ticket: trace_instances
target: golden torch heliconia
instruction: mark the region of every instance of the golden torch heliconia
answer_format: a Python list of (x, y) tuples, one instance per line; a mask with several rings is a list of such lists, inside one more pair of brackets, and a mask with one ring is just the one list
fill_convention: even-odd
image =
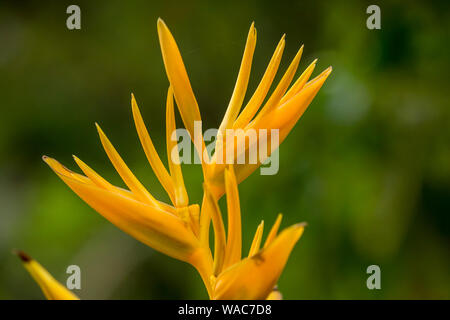
[[(164, 165), (153, 144), (138, 107), (135, 97), (131, 96), (132, 114), (142, 147), (153, 171), (170, 198), (170, 204), (156, 200), (131, 171), (98, 124), (96, 124), (101, 143), (110, 161), (128, 188), (124, 189), (111, 184), (75, 155), (74, 160), (84, 174), (77, 174), (62, 165), (56, 160), (44, 155), (43, 159), (60, 178), (82, 199), (96, 211), (123, 231), (152, 248), (171, 257), (191, 264), (200, 274), (210, 299), (281, 299), (281, 294), (277, 287), (277, 283), (294, 246), (304, 231), (305, 223), (299, 223), (278, 232), (283, 215), (279, 214), (263, 243), (264, 221), (258, 225), (248, 253), (243, 255), (241, 219), (238, 185), (264, 162), (231, 165), (218, 157), (225, 154), (226, 145), (225, 132), (229, 129), (235, 129), (236, 141), (246, 142), (238, 137), (246, 134), (248, 130), (277, 129), (279, 133), (279, 144), (283, 141), (307, 108), (331, 72), (331, 66), (310, 81), (310, 77), (318, 60), (313, 61), (291, 86), (303, 51), (303, 45), (299, 50), (270, 96), (266, 99), (280, 63), (285, 44), (285, 35), (281, 38), (254, 93), (241, 111), (248, 84), (257, 34), (253, 22), (249, 31), (235, 87), (223, 119), (218, 130), (214, 154), (202, 163), (204, 193), (201, 205), (189, 202), (179, 159), (172, 151), (178, 144), (170, 137), (176, 128), (175, 117), (175, 103), (186, 129), (193, 138), (195, 121), (201, 121), (200, 111), (176, 42), (163, 20), (158, 19), (157, 26), (163, 59), (169, 82), (166, 104), (166, 139), (168, 159), (168, 169)], [(24, 265), (41, 288), (47, 299), (66, 300), (79, 298), (57, 281), (37, 262), (23, 252), (16, 251)], [(205, 153), (205, 141), (201, 137), (191, 141), (202, 158)], [(218, 202), (224, 194), (226, 198), (227, 210), (227, 231)], [(215, 248), (210, 248), (209, 235), (212, 224)], [(273, 148), (268, 145), (268, 157)]]

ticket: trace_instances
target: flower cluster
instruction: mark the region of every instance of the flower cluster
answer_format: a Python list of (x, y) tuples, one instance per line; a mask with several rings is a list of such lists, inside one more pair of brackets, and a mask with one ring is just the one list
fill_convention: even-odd
[[(250, 28), (236, 84), (227, 109), (218, 131), (214, 155), (206, 162), (202, 162), (204, 195), (201, 205), (190, 202), (185, 186), (180, 163), (174, 159), (171, 150), (178, 145), (170, 137), (175, 128), (175, 102), (187, 131), (194, 137), (194, 123), (201, 120), (199, 108), (177, 45), (165, 23), (159, 18), (157, 25), (162, 54), (169, 83), (166, 106), (166, 129), (168, 168), (164, 165), (153, 144), (133, 94), (131, 98), (132, 112), (137, 132), (144, 151), (156, 176), (170, 198), (170, 204), (159, 201), (148, 191), (128, 167), (98, 124), (96, 125), (102, 145), (109, 159), (129, 190), (112, 185), (81, 160), (74, 156), (74, 160), (84, 174), (78, 174), (66, 168), (54, 159), (44, 156), (44, 160), (59, 177), (86, 203), (120, 229), (152, 248), (176, 259), (189, 263), (198, 270), (210, 299), (279, 299), (282, 295), (276, 290), (276, 285), (293, 247), (303, 233), (305, 224), (300, 223), (278, 232), (283, 215), (279, 215), (262, 244), (264, 222), (258, 226), (248, 253), (243, 258), (242, 247), (241, 212), (237, 185), (259, 167), (261, 163), (229, 165), (217, 159), (220, 149), (227, 149), (223, 133), (228, 129), (236, 129), (236, 135), (245, 135), (247, 130), (278, 129), (280, 142), (284, 140), (315, 96), (330, 73), (331, 66), (314, 79), (309, 80), (316, 64), (316, 59), (291, 86), (303, 50), (302, 46), (270, 96), (266, 99), (280, 63), (285, 44), (285, 36), (281, 39), (258, 86), (244, 108), (240, 112), (247, 88), (256, 42), (256, 30), (253, 23)], [(48, 299), (78, 299), (75, 295), (61, 285), (38, 263), (20, 251), (19, 256), (28, 270), (38, 283)], [(227, 231), (218, 202), (226, 194), (227, 214)], [(192, 141), (198, 153), (204, 156), (205, 142), (202, 137)], [(215, 247), (211, 249), (209, 236), (212, 223)], [(268, 156), (274, 149), (268, 145)]]

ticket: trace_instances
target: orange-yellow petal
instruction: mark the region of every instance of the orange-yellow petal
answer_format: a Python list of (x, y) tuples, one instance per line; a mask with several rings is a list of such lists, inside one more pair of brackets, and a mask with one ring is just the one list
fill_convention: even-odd
[(232, 96), (225, 114), (220, 126), (219, 127), (218, 134), (222, 134), (227, 129), (231, 128), (238, 115), (244, 99), (250, 75), (251, 68), (253, 56), (256, 44), (256, 30), (254, 27), (254, 23), (252, 23), (249, 31), (245, 48), (238, 76), (234, 90)]
[(245, 259), (224, 271), (217, 277), (214, 295), (214, 299), (228, 299), (261, 300), (266, 299), (274, 287), (278, 280), (290, 254), (295, 244), (303, 233), (304, 228), (304, 224), (298, 224), (284, 230), (274, 241), (271, 245), (261, 250), (253, 256)]
[(209, 207), (210, 200), (207, 195), (204, 191), (203, 197), (200, 214), (200, 218), (199, 237), (201, 244), (205, 247), (209, 247), (209, 238), (211, 219), (211, 214), (210, 205)]
[[(194, 121), (201, 121), (201, 117), (198, 105), (191, 86), (182, 58), (175, 40), (164, 21), (160, 17), (157, 23), (158, 35), (167, 76), (173, 89), (176, 102), (186, 129), (188, 130), (192, 139), (194, 139)], [(200, 138), (197, 140), (192, 140), (200, 156), (202, 156), (205, 146), (201, 131), (196, 136)]]
[(305, 70), (288, 91), (283, 97), (280, 101), (280, 106), (291, 98), (302, 89), (310, 77), (312, 73), (313, 72), (317, 62), (316, 58)]
[(16, 253), (22, 261), (24, 266), (33, 278), (37, 283), (48, 300), (79, 300), (79, 298), (73, 293), (56, 280), (53, 277), (49, 272), (36, 261), (22, 251), (17, 251)]
[(256, 117), (254, 121), (256, 122), (276, 107), (289, 86), (294, 76), (296, 71), (303, 52), (303, 45), (302, 45), (282, 78), (274, 91), (267, 102), (261, 110)]
[(125, 163), (109, 140), (104, 133), (98, 124), (96, 123), (97, 130), (102, 144), (111, 162), (125, 183), (136, 196), (141, 201), (152, 204), (156, 206), (159, 206), (158, 202), (146, 189), (135, 176)]
[[(75, 161), (83, 172), (93, 183), (101, 188), (108, 190), (113, 190), (115, 187), (110, 183), (102, 177), (86, 164), (80, 159), (74, 155), (73, 156), (73, 157)], [(44, 160), (45, 162), (45, 157)]]
[(202, 204), (207, 207), (203, 209), (208, 211), (210, 216), (213, 223), (215, 248), (214, 253), (214, 262), (213, 271), (214, 275), (219, 274), (222, 269), (224, 261), (225, 255), (226, 241), (225, 230), (223, 221), (220, 209), (216, 200), (209, 190), (208, 184), (204, 182), (204, 194), (207, 200)]
[[(131, 198), (135, 200), (140, 201), (138, 197), (137, 197), (131, 192), (122, 188), (113, 185), (107, 181), (85, 163), (77, 157), (73, 156), (75, 161), (88, 178), (73, 172), (58, 163), (54, 160), (44, 156), (43, 159), (47, 162), (53, 163), (52, 165), (57, 169), (58, 165), (63, 169), (58, 171), (65, 172), (71, 172), (72, 176), (78, 179), (82, 179), (81, 181), (89, 184), (92, 183), (103, 189), (120, 194), (128, 198)], [(158, 201), (160, 207), (164, 210), (173, 214), (176, 212), (175, 208), (165, 203)]]
[(258, 226), (253, 239), (249, 252), (248, 257), (252, 257), (254, 255), (259, 251), (262, 237), (264, 228), (264, 221), (262, 221)]
[(172, 139), (173, 135), (176, 131), (175, 116), (174, 112), (173, 97), (173, 91), (171, 87), (169, 87), (167, 96), (166, 111), (166, 139), (168, 160), (171, 178), (173, 182), (173, 185), (175, 193), (175, 205), (178, 207), (183, 207), (187, 206), (189, 201), (187, 192), (185, 186), (180, 163), (178, 146), (177, 145), (177, 141)]
[(125, 232), (147, 245), (165, 254), (177, 259), (188, 262), (197, 249), (199, 244), (197, 239), (193, 233), (183, 220), (171, 213), (124, 195), (119, 193), (113, 192), (103, 189), (92, 183), (86, 183), (74, 178), (70, 171), (61, 166), (56, 160), (46, 157), (44, 160), (65, 183), (81, 198), (90, 206), (112, 223)]
[(228, 233), (225, 257), (224, 268), (225, 268), (237, 262), (241, 259), (242, 245), (241, 214), (238, 187), (234, 171), (233, 166), (229, 166), (225, 171), (225, 183), (228, 217)]
[(332, 67), (329, 67), (318, 76), (306, 84), (302, 90), (284, 104), (278, 107), (263, 120), (264, 124), (257, 124), (258, 128), (261, 125), (268, 128), (278, 128), (280, 131), (279, 135), (280, 143), (285, 139), (288, 134), (307, 108), (314, 98), (332, 71)]
[(283, 35), (276, 48), (273, 55), (263, 76), (257, 88), (249, 101), (241, 113), (238, 117), (233, 125), (233, 129), (240, 128), (244, 128), (250, 121), (254, 116), (264, 100), (268, 92), (279, 67), (284, 49), (285, 45), (285, 35)]
[(279, 214), (278, 214), (277, 218), (268, 235), (264, 244), (264, 248), (271, 244), (272, 242), (275, 238), (278, 232), (279, 226), (280, 226), (283, 215), (281, 213)]
[(140, 141), (147, 158), (155, 174), (165, 190), (168, 194), (172, 201), (172, 203), (175, 203), (175, 195), (173, 183), (171, 178), (167, 170), (163, 164), (154, 146), (143, 120), (136, 101), (134, 96), (132, 93), (131, 99), (133, 116), (136, 128)]

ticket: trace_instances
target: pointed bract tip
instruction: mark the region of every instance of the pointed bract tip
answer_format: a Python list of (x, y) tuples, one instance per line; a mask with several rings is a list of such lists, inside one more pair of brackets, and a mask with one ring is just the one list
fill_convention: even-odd
[(157, 27), (158, 31), (161, 31), (163, 29), (168, 29), (167, 25), (165, 24), (164, 20), (163, 20), (160, 18), (158, 18), (157, 23)]
[(31, 261), (32, 259), (29, 255), (24, 252), (23, 251), (14, 249), (12, 252), (19, 257), (22, 261), (22, 262), (26, 263)]
[(256, 37), (257, 31), (255, 27), (255, 23), (253, 21), (252, 23), (249, 30), (249, 36), (251, 36)]
[(43, 161), (50, 166), (51, 166), (51, 162), (55, 160), (54, 159), (48, 156), (44, 155), (43, 154), (42, 159)]
[(297, 52), (295, 57), (293, 58), (299, 60), (300, 60), (301, 57), (303, 52), (304, 45), (302, 45)]
[(316, 58), (312, 63), (312, 64), (316, 64), (318, 60), (318, 58)]
[(325, 78), (329, 76), (329, 75), (332, 71), (332, 67), (330, 66), (322, 72), (318, 77), (323, 78)]
[(300, 222), (302, 223), (298, 223), (294, 225), (296, 228), (306, 228), (304, 227), (308, 226), (307, 222)]
[(314, 80), (324, 79), (324, 78), (326, 79), (332, 71), (332, 67), (331, 66), (327, 68), (323, 71), (314, 79), (310, 81), (312, 83), (316, 81)]

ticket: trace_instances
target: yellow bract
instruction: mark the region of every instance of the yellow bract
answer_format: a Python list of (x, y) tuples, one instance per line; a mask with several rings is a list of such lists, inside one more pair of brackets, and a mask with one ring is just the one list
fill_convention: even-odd
[(304, 228), (304, 224), (297, 224), (283, 231), (268, 247), (261, 250), (252, 256), (244, 259), (227, 269), (217, 278), (214, 293), (214, 299), (266, 299), (276, 284), (280, 275), (295, 244), (303, 233)]
[(51, 276), (46, 269), (42, 267), (39, 263), (23, 252), (18, 250), (16, 253), (22, 261), (24, 266), (36, 282), (37, 282), (45, 296), (49, 300), (79, 300), (79, 298)]
[[(201, 121), (200, 111), (176, 42), (165, 23), (159, 18), (157, 25), (163, 59), (170, 85), (168, 90), (166, 104), (166, 138), (169, 171), (165, 167), (152, 142), (134, 96), (131, 97), (132, 112), (137, 132), (146, 156), (156, 176), (170, 197), (171, 205), (155, 199), (131, 171), (98, 124), (96, 124), (101, 142), (109, 159), (129, 190), (112, 185), (81, 160), (74, 156), (75, 161), (85, 175), (78, 174), (66, 168), (54, 159), (44, 156), (44, 160), (63, 181), (81, 198), (95, 210), (123, 231), (149, 246), (169, 256), (193, 265), (198, 271), (211, 299), (282, 299), (276, 285), (293, 247), (303, 232), (305, 224), (297, 224), (286, 229), (277, 236), (283, 215), (278, 216), (262, 247), (264, 221), (258, 226), (246, 258), (242, 259), (242, 228), (238, 184), (260, 166), (261, 162), (254, 164), (225, 165), (216, 157), (220, 149), (226, 150), (224, 132), (228, 129), (241, 129), (239, 134), (245, 135), (247, 130), (278, 129), (281, 143), (299, 119), (321, 87), (331, 71), (331, 67), (315, 78), (308, 82), (316, 64), (316, 59), (289, 88), (297, 69), (303, 50), (302, 45), (289, 67), (261, 110), (257, 113), (268, 93), (279, 66), (285, 45), (285, 36), (282, 37), (256, 90), (240, 114), (240, 110), (245, 98), (256, 41), (256, 29), (251, 25), (235, 87), (219, 130), (215, 148), (216, 152), (208, 162), (203, 161), (204, 193), (202, 204), (190, 204), (179, 161), (174, 133), (176, 129), (174, 99), (186, 129), (194, 137), (194, 121)], [(48, 299), (71, 299), (76, 297), (55, 280), (36, 262), (23, 256), (24, 264), (41, 287)], [(217, 201), (226, 193), (227, 215), (227, 230)], [(204, 157), (205, 144), (201, 136), (193, 142), (198, 153)], [(214, 253), (211, 252), (209, 235), (211, 223), (214, 231)], [(266, 148), (272, 151), (270, 144)]]
[(163, 209), (163, 205), (155, 205), (141, 201), (134, 193), (122, 190), (116, 186), (114, 190), (110, 190), (101, 188), (85, 177), (77, 174), (69, 170), (50, 157), (44, 157), (44, 160), (65, 183), (81, 198), (94, 209), (115, 225), (130, 235), (153, 248), (179, 260), (188, 261), (190, 257), (198, 246), (199, 242), (192, 231), (189, 228), (183, 219), (175, 214), (175, 210), (170, 211)]

